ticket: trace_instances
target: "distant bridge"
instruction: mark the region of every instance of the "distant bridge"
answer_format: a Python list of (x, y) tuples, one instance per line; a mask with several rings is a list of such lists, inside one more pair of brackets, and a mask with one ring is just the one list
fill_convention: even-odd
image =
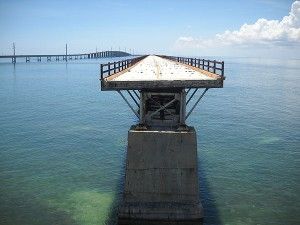
[(82, 59), (107, 58), (105, 57), (121, 57), (130, 56), (131, 54), (121, 51), (103, 51), (99, 52), (88, 53), (74, 54), (43, 54), (29, 55), (31, 54), (25, 55), (2, 55), (1, 54), (0, 59), (11, 59), (12, 64), (17, 62), (17, 58), (21, 58), (25, 59), (26, 62), (30, 62), (33, 59), (38, 62), (41, 62), (43, 58), (48, 62), (53, 61), (64, 61)]

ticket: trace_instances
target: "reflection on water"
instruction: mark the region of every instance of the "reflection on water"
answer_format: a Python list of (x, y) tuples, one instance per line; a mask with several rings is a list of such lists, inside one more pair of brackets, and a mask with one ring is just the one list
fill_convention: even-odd
[[(99, 60), (80, 60), (66, 63), (19, 63), (15, 65), (8, 63), (0, 63), (0, 171), (0, 224), (31, 224), (48, 225), (52, 224), (81, 225), (115, 223), (117, 203), (122, 189), (123, 170), (127, 139), (127, 129), (136, 121), (135, 117), (118, 95), (112, 92), (99, 92)], [(253, 58), (225, 58), (227, 76), (224, 89), (209, 90), (202, 102), (187, 122), (197, 129), (200, 184), (203, 204), (206, 215), (205, 224), (254, 224), (299, 224), (300, 199), (299, 194), (300, 187), (299, 174), (300, 117), (299, 60), (269, 60), (265, 61)]]

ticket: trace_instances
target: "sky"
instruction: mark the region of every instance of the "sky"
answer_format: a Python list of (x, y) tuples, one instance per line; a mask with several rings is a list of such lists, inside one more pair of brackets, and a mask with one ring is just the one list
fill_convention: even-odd
[(79, 1), (53, 0), (49, 1), (39, 0), (0, 0), (0, 54), (12, 54), (12, 43), (16, 42), (16, 54), (57, 54), (64, 53), (66, 42), (70, 53), (92, 52), (104, 50), (125, 50), (140, 54), (160, 54), (192, 56), (225, 56), (248, 57), (256, 56), (267, 57), (279, 57), (300, 58), (300, 1), (288, 0), (140, 0), (91, 0)]

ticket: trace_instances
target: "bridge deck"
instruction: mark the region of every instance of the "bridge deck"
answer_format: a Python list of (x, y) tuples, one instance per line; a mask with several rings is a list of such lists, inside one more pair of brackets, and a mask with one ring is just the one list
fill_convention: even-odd
[(137, 89), (168, 88), (218, 88), (223, 86), (223, 78), (216, 74), (194, 67), (181, 63), (151, 55), (142, 60), (133, 66), (127, 69), (106, 78), (104, 78), (102, 89), (105, 90)]

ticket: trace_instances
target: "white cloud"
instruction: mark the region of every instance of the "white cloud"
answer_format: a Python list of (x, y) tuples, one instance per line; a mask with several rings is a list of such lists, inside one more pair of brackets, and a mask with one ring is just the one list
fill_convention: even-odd
[(263, 18), (259, 19), (253, 24), (243, 24), (239, 30), (231, 31), (228, 30), (221, 34), (217, 34), (214, 38), (208, 39), (197, 38), (191, 37), (181, 37), (177, 39), (176, 44), (176, 48), (203, 48), (208, 47), (229, 46), (233, 45), (244, 46), (249, 46), (255, 44), (274, 44), (281, 45), (300, 44), (300, 1), (295, 1), (292, 5), (288, 16), (283, 17), (281, 21), (277, 20), (268, 20)]

